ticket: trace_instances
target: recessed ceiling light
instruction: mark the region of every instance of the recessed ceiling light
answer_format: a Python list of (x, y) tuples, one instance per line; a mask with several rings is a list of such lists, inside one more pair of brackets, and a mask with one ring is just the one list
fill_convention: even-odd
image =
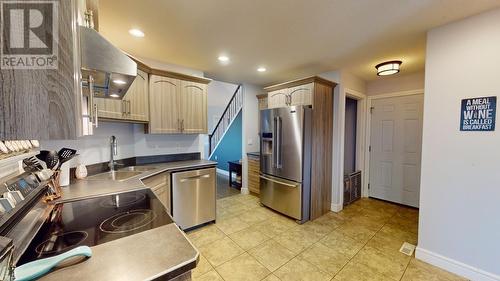
[(218, 58), (219, 61), (224, 63), (225, 62), (229, 62), (229, 57), (224, 55), (220, 55)]
[(129, 32), (132, 36), (137, 37), (144, 37), (145, 35), (141, 30), (137, 29), (130, 29)]
[(110, 94), (110, 97), (117, 98), (121, 97), (117, 94)]
[(125, 81), (116, 79), (117, 80), (113, 80), (113, 84), (114, 83), (118, 85), (123, 85), (127, 83)]
[(397, 60), (395, 61), (389, 61), (381, 63), (375, 66), (375, 67), (377, 70), (377, 75), (379, 76), (383, 76), (392, 75), (397, 73), (400, 72), (400, 67), (402, 63), (402, 61)]
[(260, 67), (256, 70), (259, 72), (265, 72), (267, 69), (264, 67)]

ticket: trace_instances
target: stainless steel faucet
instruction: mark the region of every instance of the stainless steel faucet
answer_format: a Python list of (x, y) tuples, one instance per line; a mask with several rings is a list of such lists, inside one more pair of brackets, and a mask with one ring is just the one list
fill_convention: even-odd
[(115, 168), (116, 164), (113, 157), (117, 155), (117, 143), (116, 138), (115, 136), (111, 136), (110, 139), (110, 160), (108, 165), (111, 171), (115, 171)]

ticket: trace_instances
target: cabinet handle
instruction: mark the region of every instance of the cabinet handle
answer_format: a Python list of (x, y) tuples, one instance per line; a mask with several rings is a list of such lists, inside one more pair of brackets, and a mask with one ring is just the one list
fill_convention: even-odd
[(127, 101), (128, 105), (128, 113), (130, 116), (131, 112), (131, 104), (130, 100)]
[(94, 104), (94, 108), (95, 112), (94, 117), (94, 123), (96, 129), (98, 126), (98, 104)]
[(95, 104), (94, 103), (94, 80), (92, 76), (90, 75), (89, 74), (88, 80), (89, 94), (88, 105), (89, 123), (92, 123), (92, 126), (97, 127), (97, 125), (95, 122), (95, 120), (97, 120), (96, 116), (96, 112), (95, 110), (97, 105)]
[(181, 131), (184, 131), (184, 119), (182, 119), (181, 122)]
[(126, 100), (122, 100), (122, 115), (126, 115)]

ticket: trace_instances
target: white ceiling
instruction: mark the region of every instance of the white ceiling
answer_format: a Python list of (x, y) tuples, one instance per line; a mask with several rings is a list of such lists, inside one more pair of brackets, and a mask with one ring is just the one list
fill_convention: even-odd
[[(265, 85), (342, 68), (366, 80), (377, 79), (374, 66), (381, 61), (397, 59), (403, 60), (402, 73), (409, 73), (422, 70), (424, 66), (426, 31), (434, 27), (500, 6), (500, 0), (140, 0), (100, 0), (99, 20), (100, 30), (105, 37), (130, 54), (184, 66), (204, 71), (206, 76), (219, 80), (238, 83), (243, 82)], [(147, 35), (143, 38), (134, 38), (127, 33), (130, 28), (139, 28)], [(216, 58), (221, 54), (227, 54), (231, 60), (228, 65), (221, 65)], [(263, 65), (269, 70), (264, 73), (257, 73), (256, 68)]]

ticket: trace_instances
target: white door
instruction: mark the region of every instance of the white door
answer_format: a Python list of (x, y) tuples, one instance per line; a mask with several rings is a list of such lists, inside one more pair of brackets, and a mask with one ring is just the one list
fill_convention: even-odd
[(415, 207), (419, 206), (422, 128), (423, 110), (423, 94), (407, 96), (372, 100), (371, 127), (370, 180), (370, 196), (385, 200)]

